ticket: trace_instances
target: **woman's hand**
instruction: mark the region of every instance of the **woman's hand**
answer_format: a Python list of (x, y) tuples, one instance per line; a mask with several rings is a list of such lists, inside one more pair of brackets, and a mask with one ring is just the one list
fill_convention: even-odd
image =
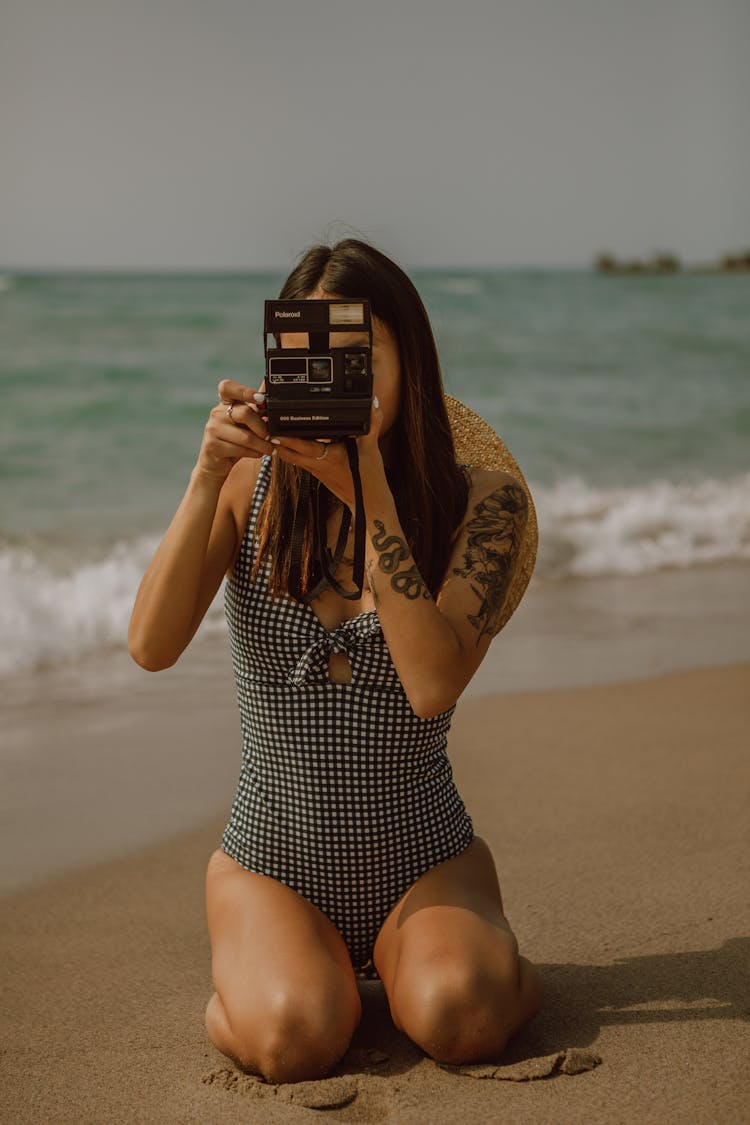
[(262, 392), (230, 380), (222, 380), (218, 385), (219, 403), (212, 409), (205, 427), (196, 467), (198, 473), (224, 481), (236, 462), (243, 458), (259, 458), (275, 451), (268, 439), (268, 429), (261, 412), (264, 399)]
[[(270, 439), (270, 446), (281, 460), (307, 470), (319, 480), (340, 500), (354, 512), (355, 504), (354, 487), (346, 449), (343, 443), (337, 442), (312, 441), (283, 436)], [(370, 432), (357, 440), (360, 474), (364, 488), (369, 479), (381, 477), (385, 480), (385, 472), (378, 441), (383, 420), (383, 414), (376, 396), (372, 404)]]

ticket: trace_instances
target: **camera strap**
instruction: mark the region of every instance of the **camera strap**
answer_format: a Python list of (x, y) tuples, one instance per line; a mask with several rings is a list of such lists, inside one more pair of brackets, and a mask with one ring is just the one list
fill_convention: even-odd
[[(298, 600), (308, 602), (313, 600), (328, 587), (345, 600), (357, 600), (361, 598), (364, 582), (365, 535), (365, 516), (356, 438), (350, 437), (344, 440), (354, 487), (355, 505), (354, 527), (355, 531), (353, 573), (354, 590), (346, 590), (334, 576), (343, 555), (352, 519), (351, 511), (345, 506), (343, 510), (335, 547), (332, 552), (327, 545), (327, 506), (322, 503), (321, 491), (326, 487), (307, 471), (301, 472), (299, 493), (291, 530), (291, 558), (288, 581), (289, 593)], [(312, 498), (313, 508), (313, 556), (316, 569), (322, 576), (311, 592), (303, 595), (301, 591), (301, 567), (302, 545)]]

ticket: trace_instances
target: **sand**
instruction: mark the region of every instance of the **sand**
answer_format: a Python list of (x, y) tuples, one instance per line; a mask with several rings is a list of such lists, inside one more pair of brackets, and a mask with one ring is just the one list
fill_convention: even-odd
[(13, 799), (6, 796), (0, 970), (2, 977), (2, 1122), (183, 1123), (344, 1121), (412, 1123), (486, 1122), (622, 1122), (739, 1123), (750, 1119), (747, 1061), (750, 1044), (750, 949), (748, 736), (750, 663), (700, 669), (610, 685), (472, 696), (459, 706), (449, 747), (459, 788), (497, 861), (509, 916), (526, 955), (540, 965), (546, 988), (545, 1008), (492, 1066), (461, 1071), (439, 1067), (393, 1028), (379, 982), (362, 982), (365, 1015), (347, 1055), (331, 1077), (320, 1082), (274, 1087), (239, 1073), (206, 1041), (201, 1016), (211, 990), (203, 902), (203, 869), (224, 822), (237, 770), (237, 718), (222, 656), (210, 677), (189, 664), (173, 677), (110, 676), (108, 692), (83, 676), (77, 692), (57, 676), (35, 678), (34, 700), (22, 693), (5, 705), (3, 757)]

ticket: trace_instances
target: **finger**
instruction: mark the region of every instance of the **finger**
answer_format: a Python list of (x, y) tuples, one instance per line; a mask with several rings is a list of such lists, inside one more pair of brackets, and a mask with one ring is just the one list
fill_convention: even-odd
[(219, 397), (223, 403), (228, 404), (233, 401), (244, 402), (253, 401), (253, 395), (257, 392), (257, 388), (251, 387), (232, 380), (224, 379), (219, 383), (217, 388)]
[[(227, 415), (228, 407), (220, 403), (212, 409), (206, 429), (210, 437), (239, 446), (244, 449), (248, 447), (267, 453), (273, 452), (273, 448), (268, 441), (267, 427), (264, 421), (248, 407), (232, 403), (232, 416)], [(246, 411), (241, 422), (239, 418), (240, 411)]]
[(303, 459), (312, 460), (322, 459), (321, 457), (325, 444), (337, 444), (333, 443), (320, 441), (311, 441), (283, 436), (282, 438), (272, 437), (270, 440), (273, 445)]
[(253, 432), (247, 428), (234, 425), (230, 423), (223, 423), (214, 427), (211, 437), (210, 447), (213, 455), (236, 458), (246, 456), (260, 456), (274, 453), (275, 449), (266, 438)]
[(261, 415), (257, 405), (234, 401), (227, 405), (220, 403), (215, 409), (219, 418), (227, 418), (234, 426), (246, 427), (263, 436), (267, 437), (267, 426)]

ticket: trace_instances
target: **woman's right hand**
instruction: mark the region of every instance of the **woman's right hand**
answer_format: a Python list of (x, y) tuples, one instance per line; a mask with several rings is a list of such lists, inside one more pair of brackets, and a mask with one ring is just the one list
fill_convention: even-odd
[(267, 425), (262, 413), (263, 392), (230, 380), (222, 380), (218, 385), (219, 402), (212, 410), (206, 424), (196, 466), (198, 472), (217, 479), (224, 480), (236, 462), (243, 458), (256, 459), (274, 452), (275, 446), (269, 442)]

